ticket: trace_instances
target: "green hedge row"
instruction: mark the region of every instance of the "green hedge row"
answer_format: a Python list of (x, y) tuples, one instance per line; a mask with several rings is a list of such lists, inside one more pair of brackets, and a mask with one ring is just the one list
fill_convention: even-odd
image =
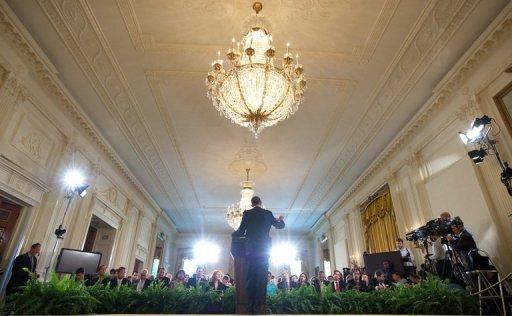
[[(234, 313), (235, 292), (232, 288), (222, 294), (212, 291), (204, 291), (199, 288), (188, 289), (184, 287), (168, 289), (153, 285), (143, 292), (139, 293), (129, 287), (122, 287), (115, 291), (101, 285), (86, 287), (76, 283), (68, 277), (60, 279), (54, 276), (49, 282), (30, 281), (22, 293), (8, 296), (4, 302), (1, 311), (2, 315), (15, 314), (69, 314), (162, 313), (184, 314), (215, 313)], [(267, 299), (267, 312), (273, 314), (343, 314), (347, 313), (384, 314), (474, 314), (478, 312), (476, 300), (463, 291), (450, 288), (446, 283), (433, 278), (421, 284), (410, 287), (399, 286), (385, 291), (364, 292), (350, 291), (335, 293), (328, 290), (320, 294), (311, 287), (302, 287), (287, 294), (280, 293)]]

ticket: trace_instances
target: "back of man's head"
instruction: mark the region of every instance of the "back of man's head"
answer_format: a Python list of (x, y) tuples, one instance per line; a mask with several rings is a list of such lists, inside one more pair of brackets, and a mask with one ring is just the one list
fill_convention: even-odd
[(256, 196), (255, 196), (251, 198), (251, 204), (253, 207), (260, 206), (261, 206), (262, 203), (260, 197)]

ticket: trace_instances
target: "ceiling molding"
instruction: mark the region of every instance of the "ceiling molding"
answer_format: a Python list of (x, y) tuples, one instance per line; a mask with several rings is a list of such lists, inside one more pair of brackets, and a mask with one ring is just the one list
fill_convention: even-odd
[[(227, 45), (220, 45), (212, 44), (206, 45), (186, 43), (159, 42), (154, 34), (144, 33), (141, 27), (133, 4), (133, 0), (116, 0), (119, 11), (130, 38), (134, 47), (137, 51), (146, 52), (189, 53), (193, 52), (202, 53), (214, 52), (220, 50), (224, 50)], [(351, 53), (326, 51), (300, 50), (301, 54), (305, 59), (328, 58), (334, 58), (338, 60), (351, 62), (355, 61), (366, 65), (371, 59), (382, 37), (397, 9), (400, 0), (386, 0), (383, 5), (365, 41), (363, 46), (357, 46)], [(330, 5), (316, 1), (318, 2), (311, 4), (310, 10), (298, 10), (296, 14), (303, 15), (312, 10), (324, 7), (328, 10)], [(224, 6), (225, 11), (229, 9), (225, 2), (215, 2), (215, 11), (222, 12), (222, 8), (218, 8), (219, 5)], [(196, 10), (201, 11), (205, 11), (206, 7), (197, 7)], [(285, 50), (284, 46), (277, 49)], [(234, 0), (231, 6), (235, 6)], [(300, 17), (303, 19), (307, 17)]]
[(458, 1), (436, 1), (426, 11), (417, 30), (413, 29), (411, 33), (398, 54), (387, 75), (380, 85), (376, 89), (377, 93), (370, 98), (366, 113), (361, 119), (357, 127), (349, 138), (349, 142), (344, 147), (327, 174), (323, 182), (319, 183), (308, 199), (305, 208), (317, 208), (336, 183), (338, 183), (348, 169), (360, 156), (366, 147), (377, 134), (384, 123), (408, 94), (427, 69), (429, 65), (472, 11), (478, 2), (477, 0)]
[[(444, 82), (437, 90), (435, 94), (409, 123), (386, 148), (381, 154), (351, 186), (330, 209), (328, 213), (334, 212), (344, 204), (376, 175), (379, 170), (410, 142), (411, 139), (417, 135), (441, 107), (448, 105), (448, 101), (455, 91), (460, 87), (460, 83), (472, 74), (472, 70), (485, 61), (489, 51), (492, 51), (506, 39), (510, 39), (512, 35), (512, 5), (509, 4), (506, 9), (503, 10), (501, 18), (497, 17), (498, 23), (491, 27), (491, 31), (482, 35), (481, 39), (476, 41), (472, 48), (469, 49), (467, 55), (461, 59), (445, 77), (441, 82)], [(467, 103), (461, 104), (457, 110), (440, 124), (442, 130), (456, 119), (465, 118), (467, 112), (474, 113), (476, 105), (471, 99)], [(495, 69), (494, 78), (500, 74), (512, 61), (512, 55), (500, 65), (502, 66)], [(420, 148), (434, 138), (431, 134), (420, 142)]]
[[(33, 67), (34, 72), (44, 88), (48, 91), (49, 95), (55, 98), (65, 111), (82, 131), (99, 151), (105, 155), (110, 162), (141, 195), (156, 211), (161, 209), (131, 172), (111, 146), (103, 137), (96, 127), (56, 76), (54, 68), (49, 68), (46, 58), (40, 58), (40, 48), (34, 49), (35, 42), (23, 31), (18, 26), (19, 22), (13, 17), (13, 13), (6, 6), (5, 2), (0, 2), (0, 25), (3, 33), (7, 39), (11, 41), (12, 45), (17, 48)], [(168, 223), (174, 227), (174, 223), (171, 221)]]
[[(131, 90), (123, 73), (93, 15), (89, 6), (86, 1), (63, 0), (54, 1), (46, 0), (40, 0), (38, 2), (50, 21), (93, 87), (105, 106), (109, 111), (135, 152), (145, 170), (157, 180), (158, 187), (167, 197), (172, 208), (180, 215), (185, 206), (177, 187), (168, 169), (161, 156), (159, 149), (151, 138), (149, 130), (140, 112), (140, 105), (132, 94)], [(173, 214), (169, 214), (173, 220), (177, 220)]]

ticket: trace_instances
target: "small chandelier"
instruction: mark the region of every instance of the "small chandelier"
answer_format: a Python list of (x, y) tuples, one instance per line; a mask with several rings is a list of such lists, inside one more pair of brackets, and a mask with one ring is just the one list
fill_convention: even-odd
[(232, 44), (226, 55), (230, 65), (230, 69), (224, 69), (220, 51), (218, 51), (218, 59), (212, 62), (212, 70), (207, 74), (206, 83), (208, 90), (207, 94), (219, 112), (234, 123), (250, 129), (256, 137), (266, 127), (274, 125), (290, 116), (298, 109), (298, 105), (302, 102), (306, 83), (303, 68), (299, 61), (299, 55), (295, 55), (295, 66), (293, 57), (289, 50), (289, 42), (284, 55), (281, 68), (274, 65), (276, 52), (270, 32), (269, 22), (259, 14), (263, 7), (260, 2), (254, 2), (253, 9), (257, 13), (246, 21), (247, 31), (240, 42), (235, 45), (235, 38), (232, 39)]
[(235, 230), (239, 228), (243, 215), (244, 211), (252, 208), (251, 200), (254, 195), (254, 191), (252, 188), (254, 183), (249, 180), (249, 175), (250, 169), (246, 169), (247, 176), (246, 181), (242, 182), (241, 198), (240, 202), (233, 204), (228, 207), (226, 215), (226, 219), (229, 225)]

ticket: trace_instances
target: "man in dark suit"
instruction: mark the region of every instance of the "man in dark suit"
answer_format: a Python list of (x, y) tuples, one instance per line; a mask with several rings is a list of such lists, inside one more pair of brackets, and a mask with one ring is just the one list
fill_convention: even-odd
[(133, 284), (134, 287), (137, 292), (140, 292), (148, 288), (151, 283), (152, 283), (150, 279), (146, 276), (148, 276), (148, 271), (149, 270), (145, 269), (140, 273), (140, 276), (138, 280), (134, 283)]
[(197, 266), (196, 273), (192, 276), (193, 277), (188, 279), (187, 283), (187, 287), (196, 287), (197, 285), (202, 286), (200, 287), (204, 289), (208, 284), (208, 281), (204, 273), (205, 271), (203, 267), (199, 266), (198, 268)]
[(125, 267), (121, 267), (116, 270), (116, 276), (110, 279), (109, 284), (110, 289), (114, 289), (117, 288), (122, 285), (130, 285), (130, 281), (126, 278), (126, 269)]
[[(38, 243), (33, 244), (28, 252), (17, 257), (14, 259), (10, 280), (7, 286), (6, 293), (8, 294), (16, 292), (21, 292), (20, 287), (26, 285), (31, 277), (30, 273), (31, 274), (36, 275), (37, 260), (36, 256), (39, 255), (41, 249), (41, 245), (42, 244)], [(24, 269), (28, 270), (29, 272), (25, 271)]]
[(155, 282), (155, 284), (162, 284), (164, 288), (165, 287), (169, 287), (171, 282), (171, 280), (167, 277), (165, 275), (166, 273), (165, 268), (161, 267), (158, 270), (157, 276), (153, 282)]
[(240, 237), (245, 236), (245, 243), (247, 267), (247, 277), (246, 281), (248, 301), (247, 310), (248, 314), (263, 314), (266, 297), (266, 290), (268, 266), (268, 260), (270, 252), (271, 240), (269, 233), (271, 226), (282, 230), (285, 226), (283, 215), (276, 219), (270, 211), (261, 208), (262, 203), (260, 197), (254, 196), (251, 200), (251, 204), (253, 208), (244, 212), (239, 229), (232, 234), (233, 237)]
[(472, 251), (477, 249), (476, 243), (471, 233), (466, 230), (463, 223), (459, 218), (455, 218), (451, 224), (451, 228), (453, 235), (448, 235), (447, 238), (452, 248), (460, 257), (468, 269), (473, 269), (473, 260), (477, 253)]
[(338, 270), (334, 270), (333, 275), (333, 280), (331, 284), (332, 291), (335, 292), (341, 292), (344, 290), (345, 286), (342, 276), (342, 273)]

